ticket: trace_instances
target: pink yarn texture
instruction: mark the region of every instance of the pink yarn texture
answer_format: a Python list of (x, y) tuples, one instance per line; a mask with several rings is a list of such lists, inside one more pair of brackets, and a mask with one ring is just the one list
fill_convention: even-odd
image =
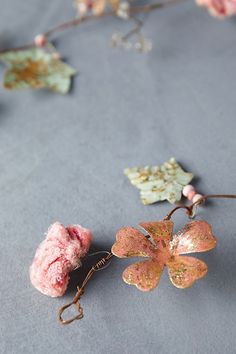
[(236, 14), (236, 0), (196, 0), (196, 1), (199, 6), (203, 6), (208, 8), (209, 12), (214, 16), (223, 18), (224, 17), (228, 17)]
[(92, 233), (88, 230), (79, 225), (71, 225), (65, 228), (62, 224), (56, 222), (49, 227), (49, 228), (44, 241), (39, 246), (36, 252), (34, 259), (30, 268), (30, 277), (32, 285), (43, 294), (53, 297), (61, 296), (65, 293), (69, 279), (69, 273), (74, 269), (80, 265), (80, 259), (85, 256), (89, 249), (92, 239)]

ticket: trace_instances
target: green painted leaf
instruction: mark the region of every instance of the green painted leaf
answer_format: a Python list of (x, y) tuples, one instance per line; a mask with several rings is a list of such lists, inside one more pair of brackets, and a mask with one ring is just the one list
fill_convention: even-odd
[(16, 51), (10, 51), (0, 54), (0, 61), (4, 62), (8, 67), (4, 74), (4, 87), (7, 89), (19, 89), (32, 88), (37, 89), (46, 88), (53, 91), (65, 94), (69, 91), (71, 84), (71, 78), (76, 72), (73, 68), (58, 59), (55, 59), (53, 55), (40, 48), (35, 48), (33, 47), (29, 49)]
[(171, 203), (175, 203), (181, 199), (183, 187), (189, 183), (193, 179), (193, 174), (185, 172), (183, 170), (173, 157), (171, 159), (160, 166), (152, 166), (129, 168), (125, 169), (124, 173), (130, 180), (133, 185), (140, 189), (140, 196), (143, 204), (151, 204), (160, 201), (167, 200)]

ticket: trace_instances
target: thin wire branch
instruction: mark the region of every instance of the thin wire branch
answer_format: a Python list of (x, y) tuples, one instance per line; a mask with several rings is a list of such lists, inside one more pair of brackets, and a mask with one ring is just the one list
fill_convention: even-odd
[[(80, 18), (76, 18), (55, 26), (42, 34), (48, 39), (54, 35), (55, 33), (59, 32), (78, 26), (83, 23), (94, 20), (98, 20), (98, 19), (112, 16), (116, 16), (116, 11), (112, 10), (114, 11), (109, 11), (105, 12), (98, 16), (96, 15), (89, 15)], [(155, 10), (160, 9), (183, 2), (184, 0), (167, 0), (158, 3), (139, 6), (135, 6), (130, 8), (129, 12), (131, 16), (136, 14), (143, 13), (148, 13)], [(35, 43), (31, 43), (26, 45), (18, 47), (5, 49), (0, 50), (0, 54), (9, 51), (15, 51), (27, 49), (35, 47)]]
[(133, 20), (136, 25), (135, 27), (122, 37), (122, 40), (125, 41), (133, 35), (135, 34), (139, 34), (142, 28), (143, 24), (144, 23), (140, 20), (134, 17), (130, 17), (130, 20)]
[(205, 200), (213, 198), (217, 198), (232, 199), (236, 199), (236, 195), (234, 194), (211, 194), (203, 196), (202, 196), (199, 200), (192, 204), (188, 206), (186, 205), (180, 205), (175, 207), (165, 216), (164, 220), (170, 220), (173, 214), (179, 209), (185, 209), (187, 210), (187, 214), (189, 217), (193, 216), (193, 208), (198, 205), (203, 203)]
[(181, 205), (177, 206), (170, 211), (165, 217), (163, 220), (170, 220), (172, 216), (177, 210), (182, 209), (186, 209), (187, 214), (190, 218), (192, 215), (192, 205), (189, 206), (185, 205)]
[[(79, 25), (83, 22), (87, 22), (88, 21), (111, 16), (116, 16), (116, 11), (112, 10), (112, 11), (102, 13), (102, 14), (98, 16), (96, 15), (88, 15), (84, 17), (78, 18), (72, 20), (58, 25), (43, 34), (47, 37), (47, 38), (51, 36), (55, 33), (59, 31), (62, 31)], [(165, 0), (165, 1), (153, 4), (149, 4), (141, 6), (135, 6), (130, 8), (129, 13), (131, 15), (141, 13), (148, 13), (157, 9), (159, 9), (172, 5), (185, 1), (183, 0)]]

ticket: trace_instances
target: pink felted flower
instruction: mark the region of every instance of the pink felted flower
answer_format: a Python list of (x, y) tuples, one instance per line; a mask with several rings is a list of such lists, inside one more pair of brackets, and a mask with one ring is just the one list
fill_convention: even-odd
[(208, 8), (209, 12), (214, 16), (223, 18), (224, 17), (228, 17), (236, 14), (236, 0), (196, 0), (196, 1), (199, 6), (203, 6)]
[(62, 296), (66, 290), (69, 279), (69, 273), (74, 269), (80, 265), (80, 259), (85, 256), (89, 249), (92, 238), (91, 232), (79, 225), (71, 225), (65, 228), (61, 223), (57, 222), (50, 226), (45, 239), (39, 246), (36, 252), (34, 259), (30, 268), (30, 278), (34, 287), (44, 294), (53, 297)]

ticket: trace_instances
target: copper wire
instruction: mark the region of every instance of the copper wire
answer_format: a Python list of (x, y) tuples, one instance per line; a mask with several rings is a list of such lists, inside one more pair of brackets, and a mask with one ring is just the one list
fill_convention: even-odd
[(236, 199), (236, 195), (234, 194), (210, 194), (208, 195), (203, 196), (197, 201), (189, 205), (180, 205), (175, 207), (165, 216), (164, 220), (170, 220), (172, 216), (175, 212), (176, 211), (180, 209), (186, 209), (187, 214), (189, 217), (193, 217), (193, 211), (195, 206), (202, 204), (205, 200), (213, 198), (219, 198), (232, 199)]
[[(96, 271), (103, 269), (104, 269), (104, 267), (110, 260), (113, 256), (112, 252), (108, 252), (107, 256), (98, 261), (90, 270), (86, 276), (86, 277), (83, 282), (81, 287), (77, 286), (77, 291), (72, 301), (72, 302), (69, 303), (60, 308), (58, 314), (58, 319), (61, 324), (66, 325), (72, 323), (73, 321), (82, 319), (84, 315), (83, 310), (81, 306), (79, 301), (84, 292), (86, 286), (88, 282)], [(70, 306), (75, 305), (77, 309), (78, 313), (77, 315), (67, 320), (63, 319), (62, 315), (63, 315), (64, 311), (70, 307)]]

